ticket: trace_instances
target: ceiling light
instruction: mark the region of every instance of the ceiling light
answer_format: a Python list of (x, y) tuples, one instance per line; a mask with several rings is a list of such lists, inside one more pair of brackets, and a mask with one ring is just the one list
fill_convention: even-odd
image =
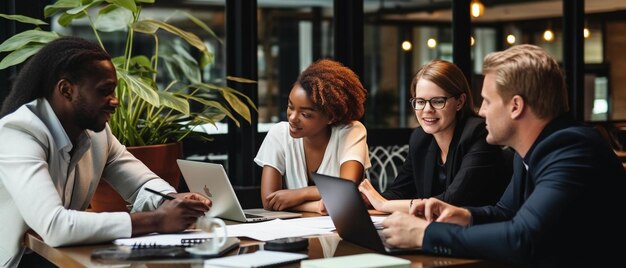
[(475, 42), (475, 40), (473, 36), (470, 36), (470, 45), (473, 46), (474, 46)]
[(483, 15), (484, 11), (484, 7), (483, 3), (479, 0), (472, 0), (470, 3), (470, 12), (472, 16), (473, 17), (477, 18)]
[(401, 45), (402, 49), (405, 51), (410, 51), (412, 47), (412, 45), (410, 41), (403, 41)]
[(506, 38), (506, 42), (510, 45), (514, 45), (516, 41), (516, 39), (515, 35), (511, 34), (508, 34)]
[(549, 42), (553, 41), (554, 37), (554, 34), (551, 29), (546, 29), (544, 33), (543, 32), (543, 37), (545, 41)]
[(427, 41), (427, 46), (430, 48), (435, 48), (437, 45), (437, 41), (433, 38), (429, 38)]
[(584, 38), (589, 38), (590, 34), (590, 32), (588, 28), (586, 26), (583, 30), (583, 34)]

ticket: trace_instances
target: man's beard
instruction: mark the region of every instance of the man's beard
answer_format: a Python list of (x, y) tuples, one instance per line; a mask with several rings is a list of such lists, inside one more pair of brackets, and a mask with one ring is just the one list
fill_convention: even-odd
[(106, 126), (106, 122), (100, 123), (99, 118), (100, 114), (97, 112), (101, 109), (95, 109), (92, 107), (88, 107), (84, 99), (80, 93), (74, 105), (75, 111), (76, 111), (75, 124), (82, 129), (87, 129), (91, 130), (95, 132), (99, 132), (103, 130)]

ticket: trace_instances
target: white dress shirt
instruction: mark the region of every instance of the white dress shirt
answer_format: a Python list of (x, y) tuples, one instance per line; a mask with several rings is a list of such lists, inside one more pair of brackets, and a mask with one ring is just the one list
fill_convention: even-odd
[[(72, 144), (50, 105), (45, 99), (38, 99), (22, 106), (16, 111), (0, 119), (0, 214), (2, 218), (0, 232), (0, 267), (16, 267), (24, 251), (22, 244), (23, 236), (28, 229), (34, 230), (48, 245), (57, 246), (108, 241), (118, 238), (131, 236), (132, 227), (129, 213), (123, 212), (103, 213), (85, 212), (101, 177), (105, 179), (129, 202), (133, 204), (134, 210), (148, 210), (157, 208), (161, 198), (146, 191), (142, 191), (142, 187), (149, 187), (165, 193), (175, 192), (174, 188), (159, 178), (126, 150), (112, 134), (108, 124), (102, 132), (84, 131), (79, 138), (76, 145)], [(68, 154), (73, 150), (73, 155)]]

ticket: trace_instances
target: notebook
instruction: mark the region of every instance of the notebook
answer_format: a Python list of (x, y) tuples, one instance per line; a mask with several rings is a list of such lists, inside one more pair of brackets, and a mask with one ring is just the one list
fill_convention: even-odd
[(403, 249), (395, 248), (385, 245), (380, 233), (377, 230), (368, 212), (367, 208), (355, 183), (351, 181), (335, 177), (314, 173), (313, 179), (320, 193), (329, 214), (335, 226), (337, 232), (342, 239), (363, 247), (374, 250), (380, 253), (393, 254), (404, 254), (408, 253), (421, 252), (420, 248)]
[(186, 183), (190, 191), (201, 194), (212, 200), (212, 206), (209, 212), (208, 216), (221, 218), (241, 222), (254, 222), (263, 221), (280, 218), (281, 219), (301, 217), (303, 215), (298, 213), (279, 211), (269, 211), (262, 209), (251, 209), (243, 210), (238, 200), (227, 175), (222, 165), (213, 163), (184, 160), (179, 159), (177, 162)]
[(198, 256), (206, 258), (222, 256), (229, 251), (239, 246), (240, 240), (234, 237), (229, 237), (221, 248), (216, 252), (209, 254), (196, 255), (191, 253), (189, 249), (205, 241), (209, 236), (206, 232), (191, 231), (175, 234), (150, 234), (143, 236), (131, 238), (116, 239), (112, 242), (117, 246), (100, 249), (92, 251), (91, 258), (103, 261), (126, 260), (162, 259), (183, 258), (190, 258)]

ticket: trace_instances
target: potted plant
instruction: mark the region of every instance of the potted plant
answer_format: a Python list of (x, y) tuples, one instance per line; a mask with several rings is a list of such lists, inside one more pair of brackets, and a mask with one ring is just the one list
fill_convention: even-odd
[[(111, 52), (104, 44), (102, 36), (113, 33), (122, 33), (125, 38), (123, 55), (112, 55), (118, 79), (116, 94), (121, 103), (108, 123), (115, 136), (157, 174), (177, 187), (180, 174), (174, 159), (182, 157), (181, 141), (188, 136), (210, 140), (210, 134), (196, 129), (199, 125), (214, 124), (227, 116), (239, 126), (235, 113), (250, 122), (251, 118), (250, 107), (256, 109), (251, 99), (236, 90), (222, 85), (204, 82), (201, 78), (201, 69), (213, 61), (213, 55), (201, 38), (195, 34), (181, 29), (163, 20), (144, 18), (141, 14), (144, 5), (153, 4), (156, 0), (59, 0), (43, 9), (46, 18), (55, 16), (60, 26), (66, 27), (86, 22), (93, 33), (94, 39), (106, 50)], [(0, 44), (0, 52), (10, 52), (0, 63), (0, 70), (23, 62), (47, 43), (61, 36), (58, 32), (40, 30), (46, 22), (25, 16), (0, 14), (1, 18), (34, 25), (34, 29), (19, 33)], [(123, 201), (117, 194), (116, 208), (98, 208), (94, 201), (98, 199), (108, 200), (111, 189), (101, 181), (91, 206), (98, 210), (124, 210)], [(137, 55), (135, 44), (138, 35), (150, 36), (153, 41), (152, 53)], [(170, 156), (170, 160), (156, 160), (155, 166), (151, 166), (150, 160), (138, 155), (142, 153), (151, 158), (158, 154), (151, 151), (145, 153), (146, 148), (165, 150), (163, 155)], [(206, 24), (189, 14), (179, 12), (214, 38), (219, 39)], [(173, 42), (163, 44), (159, 34), (167, 34), (174, 37)], [(187, 47), (194, 47), (200, 55), (199, 61), (192, 56)], [(244, 78), (227, 77), (238, 82), (255, 83)], [(191, 103), (196, 103), (197, 109), (191, 109)], [(164, 171), (157, 170), (163, 168), (169, 169)]]

